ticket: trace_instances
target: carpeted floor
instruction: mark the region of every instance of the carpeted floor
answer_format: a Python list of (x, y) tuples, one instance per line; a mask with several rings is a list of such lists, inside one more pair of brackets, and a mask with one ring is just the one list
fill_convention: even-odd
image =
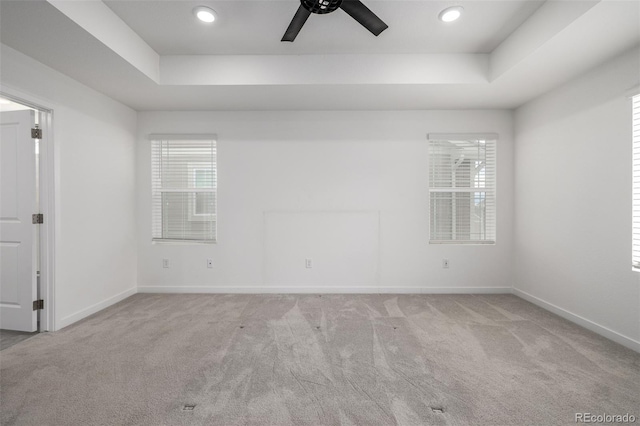
[(542, 425), (575, 424), (575, 412), (640, 415), (640, 355), (515, 297), (504, 295), (137, 295), (61, 331), (40, 334), (0, 352), (1, 425), (448, 425)]

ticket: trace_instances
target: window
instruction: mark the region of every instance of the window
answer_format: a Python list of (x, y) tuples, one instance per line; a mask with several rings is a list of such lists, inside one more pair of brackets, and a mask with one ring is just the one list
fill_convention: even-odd
[(212, 243), (216, 242), (217, 208), (217, 176), (216, 145), (215, 136), (187, 136), (151, 135), (152, 153), (152, 239), (158, 241), (192, 241)]
[(189, 163), (189, 174), (191, 181), (191, 188), (198, 190), (203, 190), (203, 192), (196, 192), (191, 203), (189, 212), (191, 221), (206, 221), (215, 216), (215, 197), (212, 197), (210, 191), (213, 185), (215, 190), (214, 177), (214, 170), (210, 168), (208, 164), (204, 163)]
[(640, 94), (632, 97), (632, 125), (633, 163), (633, 179), (632, 208), (632, 265), (634, 269), (640, 270)]
[(495, 243), (496, 235), (496, 183), (496, 134), (479, 135), (439, 135), (429, 134), (429, 185), (430, 207), (430, 243), (485, 244)]

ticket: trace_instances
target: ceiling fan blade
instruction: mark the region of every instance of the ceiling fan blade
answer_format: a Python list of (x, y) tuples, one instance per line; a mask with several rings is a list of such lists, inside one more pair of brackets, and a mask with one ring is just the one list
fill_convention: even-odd
[(366, 28), (377, 37), (382, 31), (388, 28), (388, 25), (386, 24), (360, 1), (358, 0), (344, 0), (340, 6), (344, 11)]
[(307, 10), (301, 5), (300, 5), (290, 24), (285, 33), (281, 41), (286, 41), (293, 42), (305, 23), (309, 16), (310, 16), (311, 12)]

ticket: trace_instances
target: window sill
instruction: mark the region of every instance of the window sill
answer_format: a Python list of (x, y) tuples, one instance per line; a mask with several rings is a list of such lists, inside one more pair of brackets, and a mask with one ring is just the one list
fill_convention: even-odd
[(210, 245), (217, 244), (217, 240), (210, 241), (188, 240), (184, 240), (162, 239), (153, 239), (150, 244), (171, 245)]
[(441, 240), (443, 241), (437, 240), (432, 240), (428, 242), (430, 243), (428, 244), (442, 245), (494, 245), (497, 243), (494, 241), (451, 241)]

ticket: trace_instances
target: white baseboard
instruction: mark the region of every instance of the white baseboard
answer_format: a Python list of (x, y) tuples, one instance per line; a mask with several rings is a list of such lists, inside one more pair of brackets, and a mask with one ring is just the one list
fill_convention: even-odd
[(116, 303), (117, 303), (138, 292), (136, 287), (127, 290), (100, 302), (75, 313), (57, 320), (55, 324), (55, 330), (59, 330), (93, 314), (98, 312)]
[(640, 352), (640, 342), (619, 333), (585, 318), (568, 311), (562, 308), (537, 297), (518, 289), (513, 288), (513, 294), (538, 306), (553, 313), (611, 340), (637, 352)]
[(138, 286), (138, 293), (219, 293), (242, 294), (511, 294), (511, 287), (505, 287), (391, 287), (367, 286), (327, 286), (315, 287), (291, 286), (287, 287), (283, 286), (274, 287), (266, 286), (223, 286), (219, 287), (205, 286)]

